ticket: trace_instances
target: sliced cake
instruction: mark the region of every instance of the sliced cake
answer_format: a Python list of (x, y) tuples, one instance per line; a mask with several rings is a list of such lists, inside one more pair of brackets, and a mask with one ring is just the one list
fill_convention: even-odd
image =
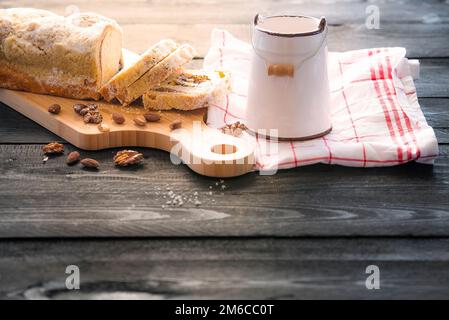
[(145, 108), (155, 110), (168, 110), (172, 109), (183, 110), (192, 110), (208, 106), (210, 104), (219, 104), (224, 98), (227, 92), (229, 84), (229, 74), (221, 71), (191, 70), (185, 70), (172, 76), (160, 85), (146, 92), (143, 96), (143, 103)]
[(157, 64), (149, 70), (136, 81), (126, 88), (117, 92), (116, 98), (124, 105), (128, 105), (154, 87), (157, 86), (168, 78), (185, 64), (191, 61), (195, 55), (195, 51), (189, 44), (184, 44), (179, 47)]
[(178, 48), (178, 45), (173, 40), (168, 39), (162, 40), (153, 46), (141, 55), (139, 59), (129, 66), (118, 73), (105, 85), (101, 88), (100, 92), (106, 101), (111, 101), (122, 91), (131, 85), (161, 61)]

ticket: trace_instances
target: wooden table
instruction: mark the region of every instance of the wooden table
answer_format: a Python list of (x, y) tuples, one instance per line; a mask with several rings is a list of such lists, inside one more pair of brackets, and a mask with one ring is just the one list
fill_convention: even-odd
[[(126, 48), (140, 52), (161, 38), (170, 37), (194, 44), (200, 55), (193, 64), (199, 67), (209, 44), (210, 30), (216, 26), (225, 28), (245, 40), (249, 40), (249, 23), (256, 12), (273, 9), (317, 16), (326, 15), (330, 23), (330, 49), (334, 51), (383, 46), (405, 46), (409, 57), (421, 60), (421, 77), (416, 83), (421, 106), (428, 121), (435, 129), (441, 153), (433, 167), (414, 163), (397, 167), (368, 169), (318, 165), (283, 171), (274, 176), (262, 176), (255, 173), (225, 181), (226, 189), (222, 190), (218, 181), (193, 174), (185, 165), (174, 166), (165, 152), (147, 149), (142, 151), (147, 159), (143, 168), (125, 170), (114, 167), (111, 161), (114, 150), (82, 153), (102, 161), (102, 171), (95, 173), (66, 166), (62, 157), (42, 162), (41, 145), (59, 138), (6, 106), (0, 104), (0, 236), (6, 239), (0, 240), (0, 298), (87, 298), (91, 297), (186, 298), (449, 298), (449, 59), (449, 5), (440, 1), (411, 1), (375, 3), (380, 9), (380, 30), (368, 30), (365, 26), (365, 1), (337, 1), (331, 4), (298, 4), (294, 1), (160, 1), (119, 0), (107, 1), (71, 0), (83, 11), (95, 11), (118, 20), (124, 28)], [(77, 7), (67, 7), (58, 1), (2, 1), (0, 7), (34, 6), (62, 13)], [(178, 209), (169, 210), (162, 208), (169, 189), (188, 198), (198, 194), (200, 206), (189, 203)], [(81, 291), (65, 291), (65, 267), (71, 264), (78, 265), (81, 272)], [(372, 264), (379, 266), (381, 273), (381, 290), (365, 289), (365, 268)], [(66, 150), (75, 150), (73, 146), (66, 144)]]

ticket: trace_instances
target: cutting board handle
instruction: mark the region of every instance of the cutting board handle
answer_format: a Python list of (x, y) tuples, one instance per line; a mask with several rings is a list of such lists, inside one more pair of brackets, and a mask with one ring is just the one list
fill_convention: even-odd
[(229, 177), (238, 176), (252, 171), (255, 163), (254, 154), (254, 146), (242, 138), (238, 138), (233, 136), (224, 134), (218, 130), (210, 128), (202, 124), (196, 124), (190, 130), (178, 129), (172, 132), (170, 137), (174, 144), (170, 150), (172, 162), (181, 161), (194, 171), (202, 175), (214, 177)]

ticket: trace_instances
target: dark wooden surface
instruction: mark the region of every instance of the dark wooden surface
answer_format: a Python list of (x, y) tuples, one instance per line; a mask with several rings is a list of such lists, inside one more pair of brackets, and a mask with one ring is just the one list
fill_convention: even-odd
[[(114, 167), (111, 161), (114, 150), (82, 153), (102, 161), (102, 170), (96, 173), (65, 166), (63, 157), (53, 158), (43, 165), (40, 147), (45, 143), (59, 138), (6, 106), (0, 104), (0, 238), (0, 298), (179, 298), (449, 298), (449, 139), (449, 5), (443, 1), (334, 2), (326, 4), (261, 1), (195, 1), (191, 3), (175, 1), (78, 1), (69, 1), (83, 10), (96, 11), (118, 20), (124, 27), (127, 47), (138, 52), (161, 38), (168, 36), (193, 43), (201, 54), (193, 64), (199, 66), (209, 44), (209, 32), (215, 26), (224, 27), (244, 39), (249, 39), (249, 22), (254, 13), (268, 9), (327, 16), (330, 23), (330, 50), (343, 50), (381, 46), (406, 46), (409, 56), (421, 60), (421, 77), (416, 83), (421, 106), (430, 125), (434, 127), (440, 146), (440, 156), (433, 167), (414, 163), (398, 167), (365, 169), (318, 165), (283, 171), (274, 176), (260, 176), (256, 173), (225, 181), (226, 190), (216, 187), (217, 180), (198, 176), (185, 167), (172, 165), (167, 154), (157, 150), (143, 149), (146, 159), (143, 168), (125, 170)], [(0, 1), (0, 7), (33, 6), (64, 13), (67, 5), (57, 1), (21, 1)], [(167, 199), (167, 188), (190, 199), (197, 191), (201, 206), (187, 203), (181, 208), (170, 210), (162, 208)], [(82, 275), (81, 290), (76, 292), (64, 290), (65, 267), (70, 264), (78, 264)], [(374, 263), (381, 268), (381, 290), (368, 290), (364, 287), (365, 267)], [(367, 30), (364, 25), (365, 9), (370, 3), (380, 7), (381, 23), (379, 30)], [(66, 144), (66, 150), (74, 150), (73, 146)]]
[[(0, 296), (9, 299), (123, 298), (166, 299), (249, 299), (310, 299), (314, 298), (333, 299), (352, 298), (363, 299), (434, 298), (447, 299), (449, 280), (449, 239), (435, 239), (420, 240), (402, 239), (201, 239), (94, 240), (90, 241), (57, 240), (7, 241), (0, 242), (0, 269), (3, 274), (0, 289)], [(65, 289), (65, 267), (70, 264), (78, 265), (81, 273), (81, 291), (69, 291)], [(380, 268), (381, 290), (369, 290), (365, 289), (366, 265), (375, 264)]]

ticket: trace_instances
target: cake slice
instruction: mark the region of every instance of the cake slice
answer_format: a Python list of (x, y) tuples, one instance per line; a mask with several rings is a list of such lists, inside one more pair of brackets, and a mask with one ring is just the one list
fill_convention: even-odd
[(160, 84), (184, 65), (192, 60), (195, 54), (195, 50), (188, 44), (184, 44), (171, 53), (165, 58), (148, 71), (132, 84), (123, 90), (119, 91), (116, 97), (123, 105), (128, 105), (148, 91), (152, 88)]
[(143, 104), (146, 109), (155, 110), (168, 110), (172, 109), (183, 110), (192, 110), (205, 107), (211, 104), (221, 104), (224, 99), (228, 89), (229, 83), (229, 74), (221, 71), (189, 70), (183, 70), (182, 72), (172, 76), (159, 86), (153, 88), (143, 95)]
[(117, 94), (124, 90), (131, 85), (171, 53), (177, 49), (178, 45), (173, 40), (167, 39), (157, 43), (142, 54), (139, 59), (127, 67), (123, 69), (118, 73), (107, 83), (99, 90), (105, 100), (110, 102), (115, 98)]

